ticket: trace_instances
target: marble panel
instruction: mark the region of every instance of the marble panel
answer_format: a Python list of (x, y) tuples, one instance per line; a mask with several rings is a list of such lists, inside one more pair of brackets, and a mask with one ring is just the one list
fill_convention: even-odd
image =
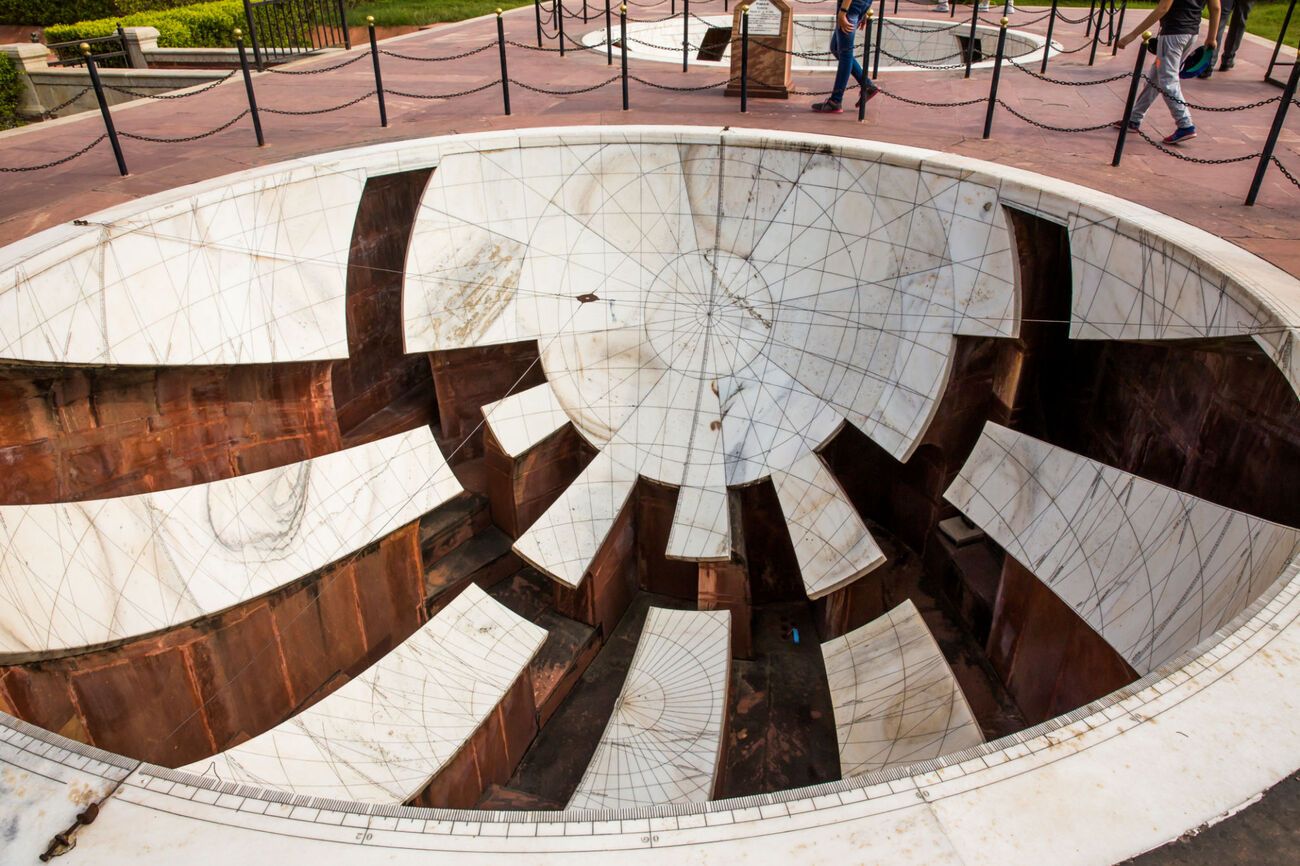
[(670, 610), (652, 607), (612, 714), (591, 761), (567, 807), (576, 810), (593, 810), (704, 802), (711, 798), (720, 755), (730, 664), (730, 612)]
[(500, 400), (484, 404), (482, 410), (486, 423), (498, 443), (507, 455), (516, 458), (567, 424), (569, 419), (551, 386), (544, 384), (512, 394)]
[(305, 795), (362, 802), (400, 804), (420, 792), (474, 734), (526, 668), (546, 638), (546, 630), (523, 620), (472, 583), (424, 626), (362, 674), (294, 718), (226, 752), (181, 768), (196, 774)]

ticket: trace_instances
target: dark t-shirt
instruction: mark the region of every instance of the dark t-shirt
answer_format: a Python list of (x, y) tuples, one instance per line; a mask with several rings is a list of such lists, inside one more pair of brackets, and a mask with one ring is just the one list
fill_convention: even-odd
[(1201, 14), (1207, 0), (1173, 0), (1173, 4), (1160, 20), (1160, 33), (1166, 35), (1181, 35), (1198, 33), (1201, 25)]

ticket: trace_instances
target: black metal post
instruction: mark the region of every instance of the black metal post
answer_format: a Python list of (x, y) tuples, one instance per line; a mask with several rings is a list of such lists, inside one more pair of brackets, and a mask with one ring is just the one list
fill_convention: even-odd
[(1051, 11), (1049, 15), (1042, 60), (1040, 68), (1040, 74), (1045, 74), (1051, 50), (1053, 32), (1058, 13), (1059, 0), (1052, 0)]
[[(956, 8), (957, 3), (956, 0), (951, 0), (950, 5), (950, 18), (955, 18)], [(973, 4), (977, 0), (972, 0)]]
[(613, 66), (613, 55), (612, 53), (613, 43), (612, 37), (611, 0), (605, 0), (606, 45), (607, 47), (607, 65)]
[(503, 108), (505, 116), (511, 116), (509, 85), (510, 81), (508, 71), (505, 36), (502, 9), (497, 9), (497, 32), (500, 61)]
[(622, 110), (629, 111), (629, 96), (627, 50), (627, 5), (623, 3), (620, 7), (620, 42), (622, 89)]
[(997, 100), (997, 94), (1000, 78), (1000, 73), (1004, 52), (1009, 19), (1004, 15), (1000, 21), (1000, 27), (994, 66), (989, 95), (982, 138), (986, 140), (990, 137), (994, 112)]
[(559, 44), (559, 54), (562, 59), (565, 55), (564, 10), (562, 0), (554, 0), (557, 11), (557, 36)]
[(1138, 84), (1142, 78), (1143, 68), (1147, 53), (1147, 46), (1150, 36), (1150, 32), (1143, 32), (1142, 37), (1122, 119), (1111, 166), (1119, 166), (1129, 126), (1129, 121), (1136, 99)]
[(132, 53), (128, 47), (124, 30), (120, 22), (116, 26), (117, 37), (129, 68), (135, 68)]
[(88, 71), (119, 171), (122, 176), (127, 176), (128, 172), (114, 124), (107, 103), (95, 61), (89, 44), (82, 42), (80, 48), (85, 58)]
[(244, 43), (242, 29), (236, 28), (233, 33), (237, 44), (240, 63), (248, 101), (250, 113), (258, 146), (265, 146), (265, 141), (252, 82), (251, 75)]
[(372, 61), (375, 78), (381, 126), (386, 128), (388, 124), (385, 99), (374, 20), (373, 16), (366, 16)]
[(1123, 34), (1123, 25), (1127, 8), (1127, 4), (1128, 0), (1122, 0), (1118, 21), (1117, 25), (1113, 33), (1112, 46), (1112, 56), (1116, 56), (1118, 51), (1118, 42)]
[(1097, 0), (1091, 0), (1088, 15), (1087, 24), (1085, 30), (1085, 37), (1091, 35), (1091, 30), (1093, 18), (1096, 8)]
[(583, 18), (584, 24), (589, 23), (588, 10), (588, 0), (583, 0)]
[(350, 34), (347, 22), (345, 4), (344, 0), (337, 0), (337, 8), (339, 16), (340, 25), (343, 33), (345, 49), (350, 50), (352, 47), (350, 38)]
[(969, 79), (971, 75), (971, 71), (975, 46), (978, 18), (978, 0), (972, 0), (972, 15), (967, 47), (966, 53), (965, 78)]
[[(873, 76), (878, 76), (879, 72), (881, 51), (883, 43), (883, 30), (886, 18), (884, 4), (882, 0), (880, 7), (880, 15), (877, 24), (876, 40), (874, 58), (874, 67)], [(866, 71), (866, 67), (864, 64), (864, 75)]]
[(1273, 153), (1289, 107), (1295, 97), (1300, 80), (1300, 57), (1292, 66), (1291, 74), (1289, 78), (1262, 153), (1245, 202), (1246, 206), (1253, 206), (1256, 201), (1264, 176), (1273, 157)]
[(682, 62), (682, 72), (688, 71), (689, 59), (689, 0), (683, 0), (683, 29)]
[(858, 108), (858, 121), (862, 123), (865, 119), (866, 107), (866, 83), (869, 58), (871, 51), (873, 10), (868, 9), (866, 13), (867, 24), (864, 28), (864, 38), (861, 64), (863, 71), (864, 80), (860, 88)]
[(249, 28), (249, 36), (253, 51), (255, 63), (259, 72), (264, 70), (264, 65), (260, 50), (259, 41), (250, 0), (244, 0), (245, 17)]
[(541, 8), (541, 0), (534, 0), (536, 25), (537, 44), (539, 48), (543, 47), (543, 34)]
[(748, 16), (749, 12), (748, 4), (742, 8), (741, 20), (742, 24), (741, 67), (740, 94), (740, 113), (747, 113), (748, 79), (749, 20)]
[(1106, 13), (1106, 1), (1102, 0), (1095, 24), (1088, 62), (1088, 66), (1093, 66), (1094, 64), (1102, 29), (1102, 20)]

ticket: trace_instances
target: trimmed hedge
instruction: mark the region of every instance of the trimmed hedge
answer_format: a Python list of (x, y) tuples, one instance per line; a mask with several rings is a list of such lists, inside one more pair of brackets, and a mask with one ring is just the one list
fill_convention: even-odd
[(66, 24), (115, 16), (180, 7), (189, 4), (194, 0), (0, 0), (0, 24), (12, 24), (42, 26), (54, 24)]
[(11, 60), (7, 55), (0, 54), (0, 129), (7, 129), (18, 125), (17, 109), (21, 93), (21, 83), (17, 69)]
[(159, 30), (159, 46), (176, 48), (197, 47), (234, 47), (233, 30), (238, 27), (246, 27), (242, 0), (217, 0), (217, 1), (163, 10), (139, 12), (119, 18), (104, 18), (48, 27), (45, 31), (46, 43), (70, 41), (113, 35), (119, 22), (125, 27), (149, 26)]

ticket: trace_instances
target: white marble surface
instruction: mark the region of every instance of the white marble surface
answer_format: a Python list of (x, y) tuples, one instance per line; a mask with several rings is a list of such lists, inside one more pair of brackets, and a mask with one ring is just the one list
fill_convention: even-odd
[(401, 803), (420, 792), (447, 762), (461, 749), (521, 675), (546, 638), (545, 630), (517, 616), (472, 583), (418, 631), (355, 679), (290, 720), (234, 748), (181, 769), (196, 774), (303, 795), (376, 803)]
[(730, 611), (686, 611), (651, 607), (622, 689), (594, 755), (567, 807), (576, 810), (602, 810), (704, 802), (711, 799), (720, 755), (730, 667)]
[[(956, 334), (1014, 336), (1019, 325), (1009, 233), (993, 189), (962, 177), (813, 149), (707, 144), (689, 140), (648, 141), (615, 135), (602, 142), (546, 140), (445, 152), (424, 196), (408, 255), (404, 308), (407, 351), (432, 351), (537, 339), (553, 401), (531, 396), (488, 410), (493, 433), (516, 448), (537, 440), (529, 421), (551, 428), (556, 404), (605, 458), (519, 540), (519, 552), (547, 573), (574, 584), (594, 554), (636, 475), (691, 490), (720, 490), (811, 465), (804, 459), (848, 420), (901, 460), (917, 445), (946, 386)], [(720, 559), (727, 543), (715, 519), (686, 523), (686, 509), (673, 556)], [(591, 515), (573, 503), (597, 498)]]
[(300, 164), (278, 174), (181, 190), (124, 205), (87, 217), (88, 226), (55, 228), (0, 250), (0, 358), (38, 362), (137, 365), (247, 364), (347, 357), (345, 288), (350, 239), (366, 174)]
[(0, 657), (68, 651), (165, 629), (254, 598), (312, 572), (420, 517), (462, 491), (427, 427), (280, 468), (184, 488), (103, 500), (0, 507)]
[(916, 764), (979, 745), (985, 740), (962, 691), (940, 649), (913, 603), (909, 600), (876, 619), (840, 637), (821, 644), (835, 717), (842, 776), (849, 777), (900, 765)]
[(1148, 481), (989, 422), (961, 472), (944, 496), (1079, 614), (1140, 673), (1147, 673), (1201, 642), (1246, 607), (1274, 582), (1300, 549), (1300, 530), (1278, 525)]
[(484, 404), (481, 410), (488, 428), (504, 452), (511, 457), (519, 457), (532, 447), (568, 424), (569, 420), (562, 407), (556, 399), (553, 389), (543, 384), (510, 395), (500, 400)]

